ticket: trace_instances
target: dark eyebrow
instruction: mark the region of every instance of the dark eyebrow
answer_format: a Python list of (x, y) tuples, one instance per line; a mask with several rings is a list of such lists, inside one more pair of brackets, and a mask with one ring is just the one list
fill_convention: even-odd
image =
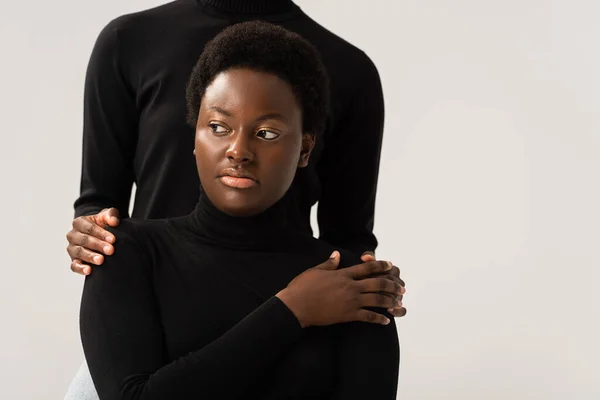
[[(256, 119), (257, 122), (260, 122), (268, 120), (273, 120), (273, 119), (282, 121), (287, 123), (288, 121), (286, 117), (279, 113), (275, 112), (271, 112), (263, 115), (257, 118)], [(220, 107), (216, 106), (211, 106), (208, 110), (213, 110), (228, 117), (233, 117), (232, 113)]]
[(211, 110), (217, 111), (219, 113), (229, 117), (232, 117), (232, 114), (228, 111), (224, 109), (217, 106), (212, 106), (208, 108)]
[(257, 122), (275, 119), (278, 120), (285, 122), (288, 122), (287, 118), (281, 114), (276, 112), (272, 112), (274, 113), (269, 113), (261, 116), (256, 119)]

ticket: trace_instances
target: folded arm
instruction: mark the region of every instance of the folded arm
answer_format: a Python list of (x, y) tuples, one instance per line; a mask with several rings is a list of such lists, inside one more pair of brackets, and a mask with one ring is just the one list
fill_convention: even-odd
[(80, 322), (81, 335), (85, 354), (95, 386), (101, 399), (167, 399), (184, 398), (207, 399), (239, 399), (253, 382), (286, 350), (301, 337), (302, 329), (296, 317), (278, 298), (273, 297), (215, 341), (176, 360), (167, 360), (161, 321), (152, 282), (151, 262), (133, 236), (122, 231), (123, 226), (113, 231), (120, 242), (119, 251), (107, 258), (103, 267), (97, 269), (86, 278), (81, 305)]

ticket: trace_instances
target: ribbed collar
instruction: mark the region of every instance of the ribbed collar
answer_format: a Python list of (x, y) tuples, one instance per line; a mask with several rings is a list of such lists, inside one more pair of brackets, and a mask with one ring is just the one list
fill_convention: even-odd
[(291, 190), (274, 205), (262, 213), (249, 217), (233, 217), (222, 212), (211, 202), (201, 187), (199, 201), (195, 209), (190, 215), (191, 229), (205, 240), (216, 246), (235, 249), (272, 249), (282, 242), (290, 232), (289, 210), (293, 205)]
[(204, 5), (210, 6), (224, 13), (241, 14), (245, 14), (266, 15), (271, 14), (286, 13), (298, 10), (297, 4), (290, 0), (196, 0), (200, 3)]

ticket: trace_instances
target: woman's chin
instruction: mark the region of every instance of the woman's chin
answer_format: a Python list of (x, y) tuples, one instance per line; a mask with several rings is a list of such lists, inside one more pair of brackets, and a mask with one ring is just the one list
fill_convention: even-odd
[(223, 187), (205, 187), (206, 192), (213, 205), (222, 212), (230, 216), (237, 217), (251, 217), (262, 213), (271, 207), (277, 202), (277, 198), (272, 198), (272, 196), (266, 196), (264, 192), (258, 187), (250, 189), (235, 189)]

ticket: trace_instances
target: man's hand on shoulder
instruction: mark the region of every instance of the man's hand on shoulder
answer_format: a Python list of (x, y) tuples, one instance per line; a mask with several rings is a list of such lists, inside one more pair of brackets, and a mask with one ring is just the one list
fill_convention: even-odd
[(114, 251), (115, 236), (103, 228), (119, 226), (119, 211), (115, 208), (107, 208), (97, 214), (89, 216), (81, 216), (73, 220), (72, 229), (68, 232), (66, 237), (68, 242), (67, 251), (72, 260), (71, 265), (71, 270), (76, 273), (83, 275), (89, 275), (92, 270), (91, 264), (96, 265), (101, 265), (104, 261), (104, 255), (112, 255)]

